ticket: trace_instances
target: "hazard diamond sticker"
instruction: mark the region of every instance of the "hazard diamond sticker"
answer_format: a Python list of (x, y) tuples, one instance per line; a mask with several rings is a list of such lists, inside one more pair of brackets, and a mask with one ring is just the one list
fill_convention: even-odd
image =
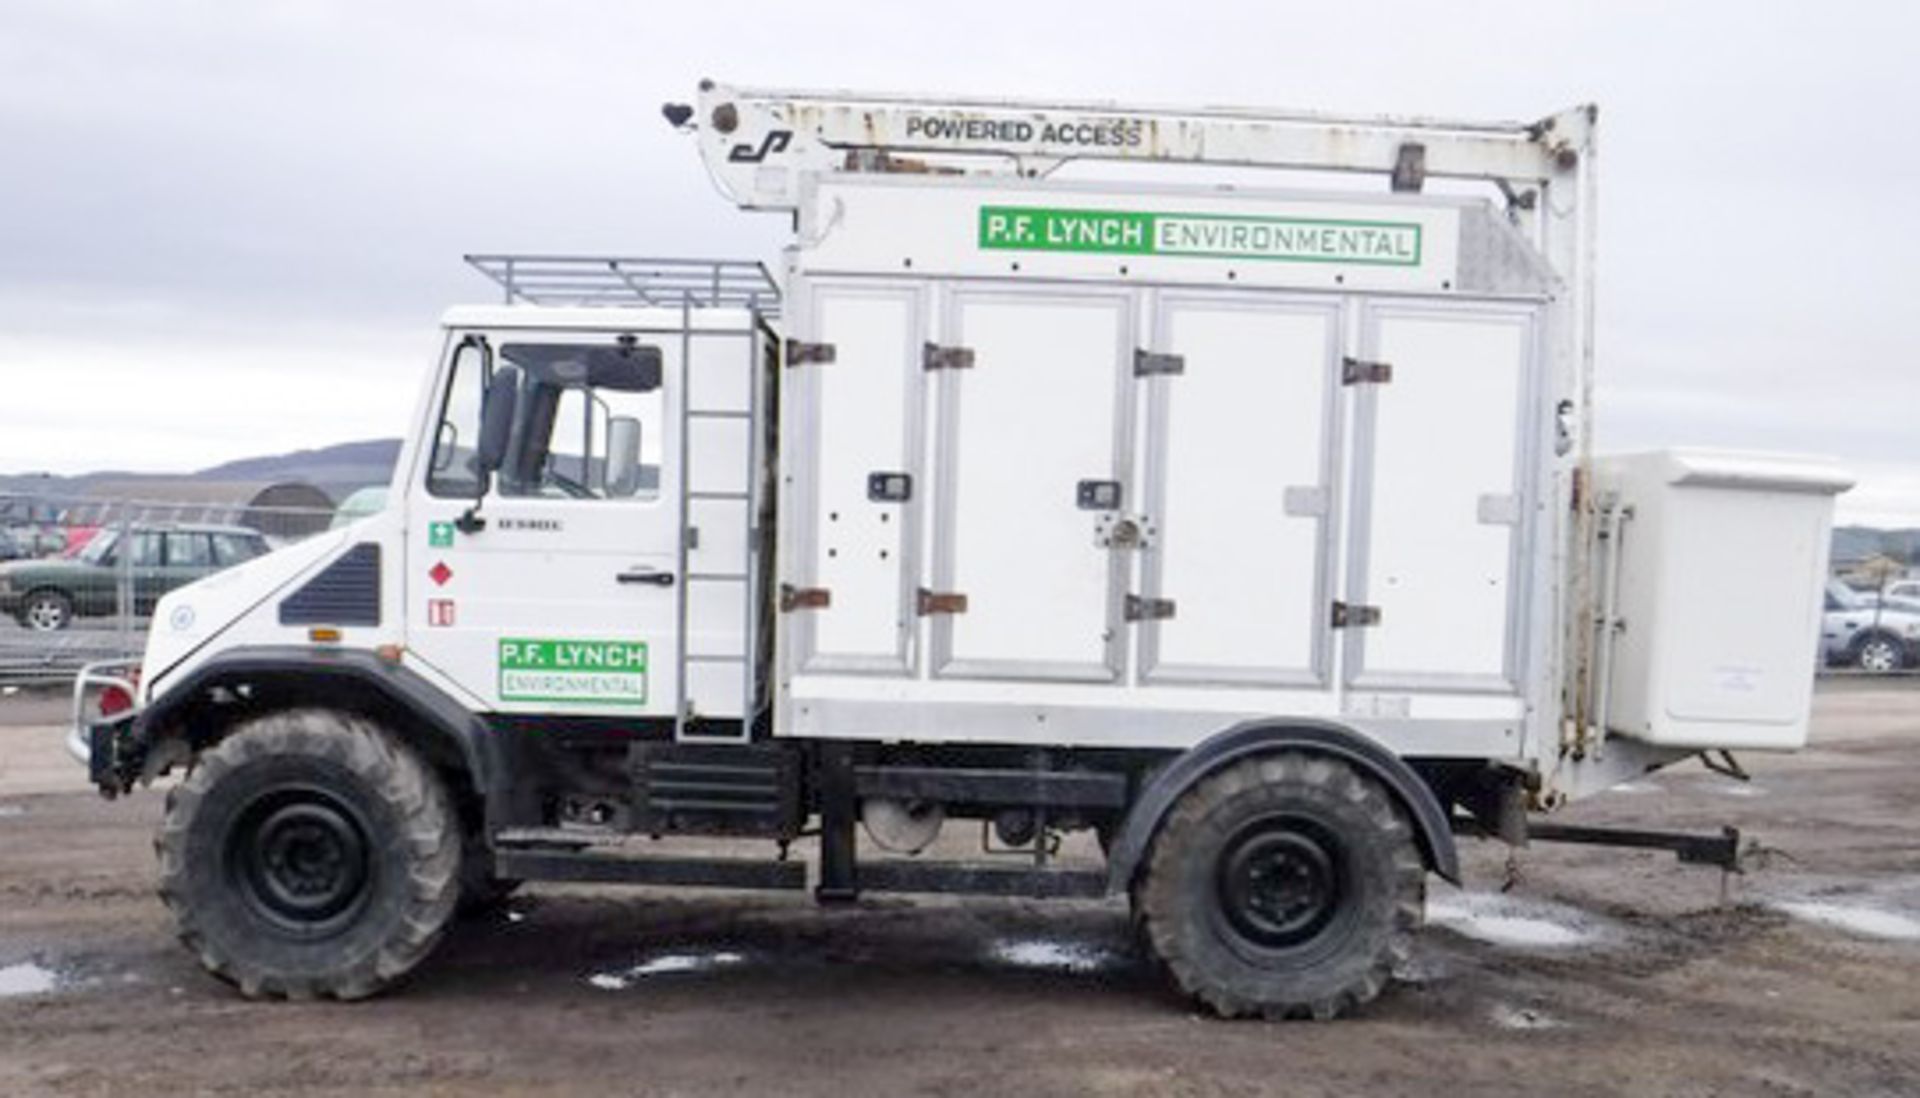
[(437, 586), (444, 586), (453, 576), (453, 570), (442, 561), (434, 564), (428, 571), (428, 576)]

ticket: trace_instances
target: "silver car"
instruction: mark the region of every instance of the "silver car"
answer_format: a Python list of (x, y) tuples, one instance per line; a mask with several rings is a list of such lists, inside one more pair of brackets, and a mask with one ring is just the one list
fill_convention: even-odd
[(1826, 592), (1822, 644), (1823, 659), (1830, 665), (1847, 665), (1874, 672), (1890, 672), (1920, 664), (1920, 605), (1903, 599), (1863, 597), (1838, 581), (1829, 582)]

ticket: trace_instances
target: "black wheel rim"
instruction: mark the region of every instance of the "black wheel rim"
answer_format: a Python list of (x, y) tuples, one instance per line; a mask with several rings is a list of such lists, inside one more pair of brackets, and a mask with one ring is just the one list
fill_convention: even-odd
[(349, 924), (366, 903), (372, 890), (373, 860), (364, 819), (356, 808), (325, 790), (311, 787), (280, 788), (254, 799), (236, 816), (225, 846), (229, 879), (249, 910), (272, 928), (301, 939), (327, 936)]
[(1349, 886), (1345, 847), (1333, 832), (1311, 820), (1294, 817), (1269, 817), (1245, 826), (1223, 846), (1215, 866), (1220, 908), (1229, 927), (1247, 942), (1268, 949), (1287, 949), (1311, 942), (1326, 931), (1343, 909)]

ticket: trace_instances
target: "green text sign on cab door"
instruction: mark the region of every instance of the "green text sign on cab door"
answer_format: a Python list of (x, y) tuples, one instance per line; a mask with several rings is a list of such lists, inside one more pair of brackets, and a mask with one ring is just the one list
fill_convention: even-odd
[(645, 642), (622, 640), (503, 638), (498, 642), (499, 695), (503, 701), (530, 701), (641, 705), (646, 702), (648, 694), (648, 647)]

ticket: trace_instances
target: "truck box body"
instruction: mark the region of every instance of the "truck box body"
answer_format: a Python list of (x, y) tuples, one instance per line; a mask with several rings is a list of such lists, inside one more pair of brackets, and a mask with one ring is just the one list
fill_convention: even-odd
[[(1516, 753), (1523, 736), (1533, 628), (1553, 593), (1531, 564), (1554, 536), (1548, 366), (1551, 280), (1511, 228), (1481, 202), (1441, 198), (1324, 196), (871, 177), (824, 180), (810, 188), (788, 279), (787, 334), (802, 345), (831, 347), (832, 362), (787, 370), (782, 422), (781, 582), (826, 601), (783, 614), (778, 731), (803, 736), (871, 736), (1124, 746), (1187, 746), (1236, 718), (1278, 713), (1355, 723), (1403, 751)], [(905, 496), (869, 491), (894, 474)]]

